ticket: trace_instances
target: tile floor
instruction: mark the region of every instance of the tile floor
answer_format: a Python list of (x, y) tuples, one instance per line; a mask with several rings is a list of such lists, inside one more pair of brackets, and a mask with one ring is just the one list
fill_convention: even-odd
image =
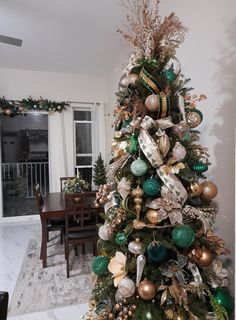
[[(28, 243), (35, 233), (40, 233), (40, 221), (30, 221), (18, 222), (0, 222), (0, 291), (8, 291), (11, 298), (21, 267)], [(81, 304), (79, 305), (69, 306), (61, 308), (49, 310), (42, 312), (38, 312), (30, 314), (12, 317), (7, 318), (11, 320), (82, 320), (84, 315), (88, 308), (87, 304)]]

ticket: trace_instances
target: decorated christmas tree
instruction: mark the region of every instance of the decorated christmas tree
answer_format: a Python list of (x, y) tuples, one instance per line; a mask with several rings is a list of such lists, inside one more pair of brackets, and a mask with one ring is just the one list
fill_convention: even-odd
[(206, 98), (205, 94), (197, 95), (190, 92), (189, 81), (182, 73), (180, 63), (176, 57), (176, 50), (183, 41), (187, 30), (173, 12), (162, 21), (159, 12), (159, 1), (154, 1), (155, 5), (152, 9), (148, 1), (128, 0), (123, 3), (129, 11), (127, 31), (118, 30), (133, 45), (133, 51), (125, 71), (120, 80), (117, 101), (114, 139), (112, 143), (112, 159), (107, 175), (107, 184), (100, 186), (95, 206), (104, 205), (104, 224), (99, 229), (98, 256), (93, 259), (92, 268), (95, 278), (95, 285), (91, 298), (91, 310), (85, 319), (137, 319), (142, 320), (155, 319), (194, 320), (218, 319), (216, 320), (230, 319), (233, 307), (232, 298), (225, 287), (229, 284), (228, 273), (220, 259), (220, 255), (230, 253), (224, 246), (224, 241), (214, 233), (213, 226), (216, 215), (216, 209), (212, 200), (217, 196), (217, 186), (212, 182), (207, 180), (205, 174), (210, 164), (207, 151), (199, 142), (199, 132), (195, 129), (203, 121), (203, 114), (198, 108)]

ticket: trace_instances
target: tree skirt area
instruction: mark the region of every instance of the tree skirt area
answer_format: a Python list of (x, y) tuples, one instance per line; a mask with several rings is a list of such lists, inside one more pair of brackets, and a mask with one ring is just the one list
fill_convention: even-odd
[(64, 245), (60, 245), (60, 238), (58, 233), (50, 233), (50, 241), (48, 244), (48, 249), (47, 268), (43, 269), (41, 260), (39, 259), (41, 242), (40, 237), (30, 240), (12, 298), (8, 316), (25, 314), (38, 311), (42, 311), (53, 308), (88, 302), (90, 297), (92, 288), (91, 277), (91, 263), (93, 257), (91, 251), (82, 256), (79, 249), (78, 257), (74, 255), (74, 250), (71, 250), (70, 257), (70, 278), (66, 279), (66, 265), (64, 255)]

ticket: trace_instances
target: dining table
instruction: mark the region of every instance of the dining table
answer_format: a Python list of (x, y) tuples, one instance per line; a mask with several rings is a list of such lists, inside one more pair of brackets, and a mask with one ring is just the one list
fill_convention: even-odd
[[(43, 268), (47, 267), (47, 243), (48, 239), (47, 226), (49, 220), (50, 222), (50, 219), (61, 219), (65, 218), (66, 205), (65, 196), (64, 192), (57, 192), (55, 193), (48, 193), (46, 197), (45, 196), (41, 214), (41, 216), (42, 236), (41, 243), (41, 256)], [(94, 194), (94, 200), (96, 195), (96, 191), (92, 191)], [(93, 206), (93, 203), (91, 203), (91, 206)]]

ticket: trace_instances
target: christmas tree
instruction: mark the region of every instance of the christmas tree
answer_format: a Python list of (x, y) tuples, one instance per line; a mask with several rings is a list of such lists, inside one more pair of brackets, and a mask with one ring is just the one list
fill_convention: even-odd
[(159, 1), (155, 1), (155, 5), (152, 9), (148, 1), (128, 0), (123, 3), (129, 11), (127, 31), (118, 30), (133, 46), (131, 57), (119, 84), (117, 99), (114, 139), (112, 143), (112, 160), (107, 175), (107, 184), (100, 186), (96, 202), (97, 206), (104, 204), (104, 224), (99, 229), (98, 256), (93, 259), (92, 269), (96, 277), (91, 299), (91, 309), (86, 319), (137, 319), (141, 320), (156, 319), (202, 319), (229, 319), (233, 308), (232, 298), (225, 287), (229, 284), (228, 273), (218, 256), (230, 253), (224, 246), (224, 241), (214, 233), (213, 226), (216, 215), (216, 209), (212, 200), (217, 196), (217, 186), (212, 182), (207, 180), (205, 173), (210, 165), (207, 149), (199, 143), (199, 132), (195, 129), (203, 121), (203, 116), (198, 107), (207, 97), (203, 94), (199, 95), (191, 94), (190, 80), (182, 75), (180, 63), (176, 57), (176, 50), (183, 41), (187, 30), (173, 12), (162, 21), (159, 12)]
[(104, 160), (102, 158), (101, 153), (100, 153), (97, 159), (93, 168), (94, 175), (93, 176), (94, 183), (98, 186), (103, 185), (101, 184), (106, 184), (106, 168), (104, 162)]

